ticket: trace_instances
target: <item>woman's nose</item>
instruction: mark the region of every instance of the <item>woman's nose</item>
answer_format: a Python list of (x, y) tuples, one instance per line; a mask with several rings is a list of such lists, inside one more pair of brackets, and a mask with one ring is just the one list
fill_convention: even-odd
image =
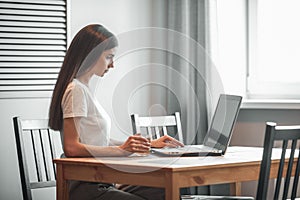
[(113, 60), (108, 66), (109, 68), (113, 68), (114, 67), (113, 62)]

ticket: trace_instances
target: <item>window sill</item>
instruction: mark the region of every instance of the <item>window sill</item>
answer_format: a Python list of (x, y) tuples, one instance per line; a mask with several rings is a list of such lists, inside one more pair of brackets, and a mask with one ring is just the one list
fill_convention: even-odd
[(241, 109), (300, 109), (300, 100), (292, 100), (270, 99), (244, 99), (241, 106)]

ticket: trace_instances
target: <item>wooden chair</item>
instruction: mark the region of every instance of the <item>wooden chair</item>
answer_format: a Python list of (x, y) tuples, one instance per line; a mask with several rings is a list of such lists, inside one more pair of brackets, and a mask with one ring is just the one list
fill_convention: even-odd
[(23, 200), (28, 200), (32, 199), (32, 189), (50, 187), (56, 187), (56, 172), (54, 163), (51, 161), (55, 158), (59, 157), (59, 155), (62, 151), (60, 139), (60, 133), (50, 130), (48, 126), (48, 120), (23, 120), (18, 117), (14, 117), (13, 120), (16, 142), (19, 165), (20, 175), (22, 187)]
[[(288, 125), (290, 126), (278, 126), (273, 122), (267, 122), (266, 125), (263, 155), (261, 163), (259, 179), (257, 189), (256, 200), (275, 199), (273, 200), (281, 199), (285, 200), (289, 198), (293, 200), (296, 198), (299, 178), (300, 162), (299, 155), (300, 148), (296, 146), (300, 137), (300, 125), (296, 126)], [(274, 192), (271, 197), (267, 197), (269, 187), (269, 180), (271, 168), (271, 163), (272, 151), (274, 147), (275, 141), (277, 146), (280, 142), (282, 151), (279, 166), (277, 170), (276, 186)], [(219, 196), (211, 197), (213, 196), (193, 195), (190, 196), (186, 195), (181, 199), (187, 198), (194, 199), (236, 199), (255, 199), (251, 197), (233, 197)], [(285, 159), (288, 159), (288, 163), (287, 167), (285, 167)], [(292, 174), (295, 180), (291, 181)], [(292, 190), (289, 190), (292, 181)], [(284, 184), (282, 184), (282, 180), (284, 180)], [(292, 193), (289, 196), (289, 191)], [(287, 149), (289, 145), (291, 148)]]
[[(183, 137), (179, 111), (178, 113), (177, 111), (174, 115), (162, 116), (145, 116), (141, 117), (137, 114), (132, 114), (131, 117), (133, 132), (134, 134), (138, 133), (142, 133), (146, 131), (147, 135), (149, 135), (151, 139), (156, 139), (164, 135), (170, 135), (178, 140), (183, 143)], [(172, 131), (168, 130), (172, 129)]]

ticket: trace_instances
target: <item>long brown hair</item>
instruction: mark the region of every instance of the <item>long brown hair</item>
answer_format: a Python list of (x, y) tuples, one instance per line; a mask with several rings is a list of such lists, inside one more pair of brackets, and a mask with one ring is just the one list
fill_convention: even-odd
[(79, 31), (75, 36), (72, 41), (67, 51), (60, 71), (57, 80), (52, 96), (52, 100), (50, 105), (49, 114), (49, 127), (55, 130), (62, 130), (63, 124), (63, 115), (61, 105), (62, 98), (65, 91), (69, 83), (75, 78), (78, 73), (82, 74), (89, 70), (89, 69), (97, 60), (103, 51), (116, 47), (118, 44), (116, 37), (104, 27), (101, 25), (95, 24), (91, 24), (86, 26)]

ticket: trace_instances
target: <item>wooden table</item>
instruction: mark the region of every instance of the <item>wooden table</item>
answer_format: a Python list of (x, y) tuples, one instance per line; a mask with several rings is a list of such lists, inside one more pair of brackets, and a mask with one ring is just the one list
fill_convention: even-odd
[[(159, 157), (152, 155), (144, 157), (112, 157), (90, 158), (63, 158), (53, 160), (57, 165), (57, 200), (63, 200), (68, 199), (68, 189), (67, 180), (77, 180), (97, 182), (117, 183), (148, 186), (159, 187), (165, 188), (166, 196), (166, 200), (174, 200), (179, 199), (179, 188), (186, 187), (226, 183), (238, 183), (245, 181), (258, 180), (263, 148), (247, 147), (229, 147), (227, 152), (224, 156), (214, 157)], [(272, 168), (277, 168), (281, 151), (274, 153), (270, 178), (274, 178), (276, 174)], [(236, 193), (239, 193), (239, 185), (237, 184)]]

